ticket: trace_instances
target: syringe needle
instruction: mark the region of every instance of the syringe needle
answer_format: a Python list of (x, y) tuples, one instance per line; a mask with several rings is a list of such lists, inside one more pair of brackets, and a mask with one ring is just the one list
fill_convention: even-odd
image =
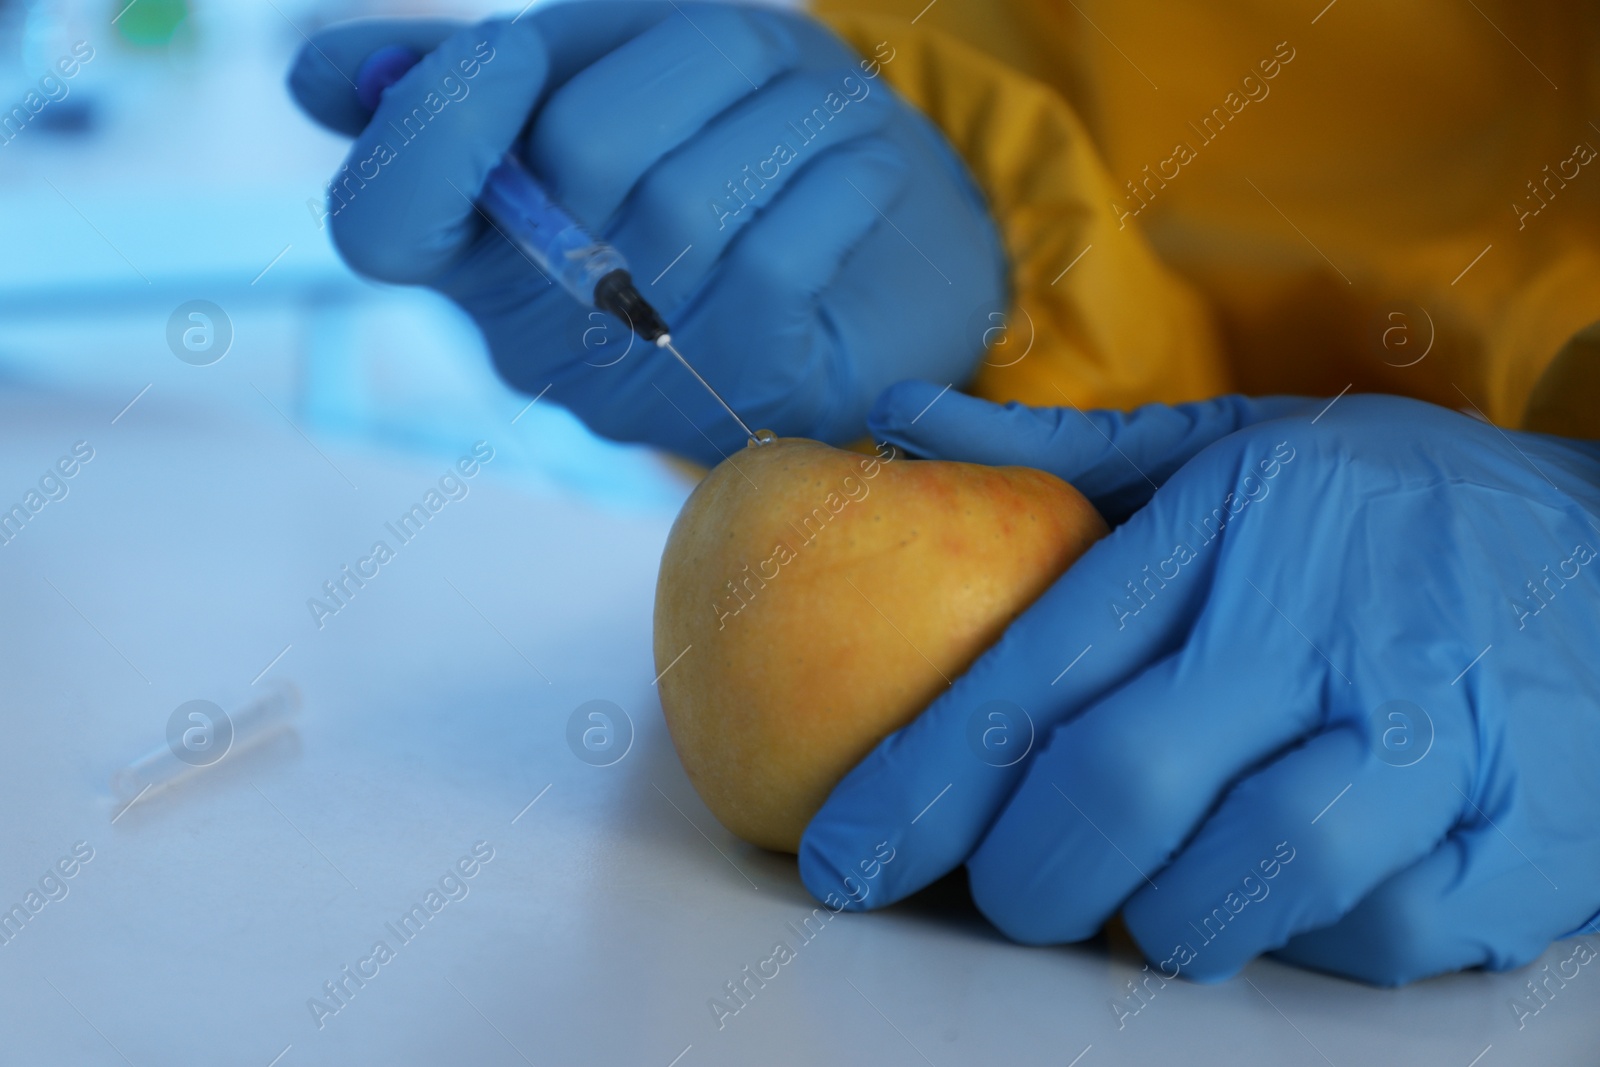
[(762, 442), (748, 426), (721, 396), (682, 355), (671, 342), (670, 334), (663, 333), (656, 340), (656, 344), (667, 349), (696, 379), (727, 412), (734, 420), (750, 441), (758, 444)]

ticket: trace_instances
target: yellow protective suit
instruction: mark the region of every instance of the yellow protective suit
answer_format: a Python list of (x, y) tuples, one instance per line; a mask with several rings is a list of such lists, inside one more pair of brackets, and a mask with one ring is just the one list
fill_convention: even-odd
[(885, 41), (893, 51), (882, 75), (944, 130), (984, 189), (1011, 254), (1013, 310), (970, 388), (989, 399), (1118, 407), (1230, 392), (1334, 395), (1346, 388), (1404, 394), (1483, 414), (1501, 425), (1600, 438), (1600, 15), (1600, 3), (1502, 0), (1169, 0), (821, 0), (816, 13), (866, 54)]

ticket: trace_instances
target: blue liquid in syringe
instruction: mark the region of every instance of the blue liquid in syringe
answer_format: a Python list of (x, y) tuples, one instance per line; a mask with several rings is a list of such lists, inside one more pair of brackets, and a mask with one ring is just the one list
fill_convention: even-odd
[(592, 304), (596, 287), (604, 277), (614, 271), (628, 269), (625, 260), (614, 248), (592, 237), (551, 199), (520, 162), (508, 153), (489, 174), (478, 204), (500, 225), (506, 238), (539, 266), (542, 271), (585, 304)]

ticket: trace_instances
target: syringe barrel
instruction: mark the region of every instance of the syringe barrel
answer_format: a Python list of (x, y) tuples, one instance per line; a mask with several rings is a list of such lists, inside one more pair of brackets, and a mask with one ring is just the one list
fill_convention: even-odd
[(488, 176), (478, 202), (500, 231), (546, 274), (586, 306), (594, 306), (595, 289), (600, 279), (614, 271), (627, 269), (626, 261), (618, 251), (593, 237), (581, 225), (556, 204), (521, 163), (508, 152)]
[[(291, 722), (301, 705), (300, 691), (292, 682), (276, 680), (266, 684), (258, 697), (223, 713), (227, 719), (228, 745), (215, 759), (194, 762), (181, 758), (170, 743), (165, 743), (128, 765), (118, 769), (111, 775), (110, 786), (115, 801), (126, 804), (147, 791), (159, 790), (196, 771), (232, 755), (236, 755), (269, 737)], [(220, 730), (221, 723), (209, 722), (202, 725), (209, 730)]]

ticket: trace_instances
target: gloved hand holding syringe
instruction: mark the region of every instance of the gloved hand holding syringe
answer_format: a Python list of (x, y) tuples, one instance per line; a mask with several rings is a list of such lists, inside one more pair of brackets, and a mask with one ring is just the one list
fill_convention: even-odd
[[(494, 227), (548, 278), (558, 283), (582, 303), (614, 315), (640, 337), (670, 352), (726, 411), (754, 445), (775, 438), (770, 432), (755, 433), (675, 347), (666, 323), (633, 284), (625, 259), (615, 248), (593, 236), (553, 200), (515, 155), (508, 152), (487, 176), (477, 205)], [(384, 92), (422, 58), (416, 51), (402, 46), (388, 46), (373, 53), (360, 67), (356, 81), (358, 98), (370, 110), (375, 110)]]
[[(596, 314), (592, 287), (577, 300), (485, 221), (496, 171), (509, 154), (526, 167), (563, 213), (626, 255), (638, 287), (671, 326), (672, 341), (751, 427), (836, 443), (860, 439), (871, 403), (888, 384), (910, 377), (964, 383), (982, 358), (983, 330), (971, 329), (974, 310), (1006, 307), (1008, 266), (1003, 243), (972, 176), (940, 129), (889, 88), (893, 44), (862, 54), (806, 16), (766, 7), (679, 0), (618, 0), (599, 4), (540, 4), (513, 18), (468, 25), (438, 20), (362, 20), (314, 33), (290, 71), (289, 90), (316, 122), (352, 140), (345, 164), (310, 209), (348, 265), (373, 281), (431, 288), (461, 308), (479, 329), (495, 370), (511, 388), (559, 403), (604, 439), (647, 444), (706, 465), (720, 461), (747, 433), (672, 361), (646, 357), (592, 361)], [(395, 45), (421, 57), (407, 73), (378, 78), (374, 56)]]

